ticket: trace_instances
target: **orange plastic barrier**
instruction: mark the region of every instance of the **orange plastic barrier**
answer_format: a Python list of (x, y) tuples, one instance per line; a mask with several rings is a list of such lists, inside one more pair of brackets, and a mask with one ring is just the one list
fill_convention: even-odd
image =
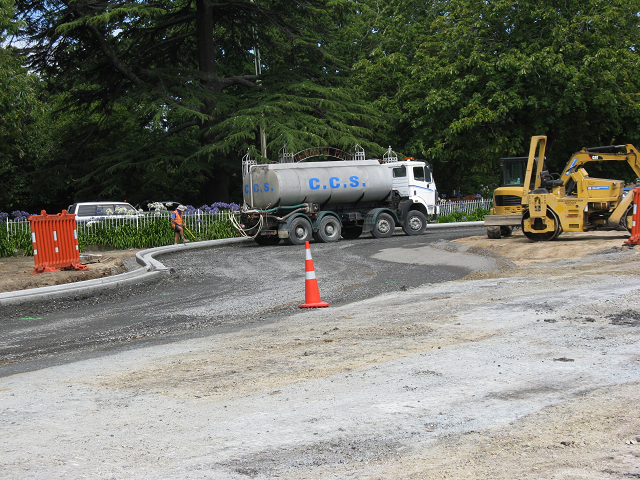
[(81, 264), (80, 261), (75, 214), (67, 214), (65, 210), (58, 214), (49, 215), (43, 210), (40, 215), (33, 215), (29, 217), (32, 238), (35, 266), (32, 274), (57, 271), (61, 268), (66, 269), (87, 270), (88, 266)]
[(623, 244), (632, 245), (636, 245), (640, 244), (640, 210), (639, 206), (640, 200), (640, 187), (634, 187), (634, 193), (633, 222), (632, 224), (631, 237)]

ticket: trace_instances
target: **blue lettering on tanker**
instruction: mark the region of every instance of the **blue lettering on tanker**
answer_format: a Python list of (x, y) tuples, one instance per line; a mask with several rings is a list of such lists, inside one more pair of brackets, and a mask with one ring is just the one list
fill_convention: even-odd
[[(253, 192), (256, 193), (262, 193), (272, 191), (274, 189), (269, 186), (268, 182), (265, 182), (262, 187), (263, 188), (260, 188), (260, 184), (253, 184)], [(244, 187), (244, 191), (247, 195), (249, 192), (249, 185), (245, 185)]]
[(327, 185), (320, 185), (320, 178), (309, 178), (309, 188), (312, 190), (325, 190), (328, 188), (350, 188), (365, 187), (368, 185), (364, 182), (360, 183), (360, 178), (355, 175), (350, 177), (349, 178), (349, 182), (342, 183), (339, 177), (331, 177)]
[[(360, 183), (359, 176), (351, 176), (348, 183), (342, 183), (339, 177), (331, 177), (329, 180), (328, 185), (320, 185), (320, 179), (314, 178), (309, 179), (309, 188), (312, 190), (325, 189), (329, 188), (336, 189), (341, 187), (348, 188), (367, 187), (365, 182)], [(273, 191), (273, 188), (269, 186), (268, 181), (261, 185), (257, 183), (253, 184), (253, 193), (263, 193)], [(245, 194), (249, 194), (250, 190), (250, 185), (247, 184), (243, 186)]]
[(330, 177), (328, 184), (322, 185), (320, 183), (320, 179), (316, 178), (309, 178), (309, 188), (312, 190), (324, 189), (325, 191), (327, 188), (336, 189), (341, 187), (346, 188), (350, 188), (365, 187), (367, 183), (360, 183), (358, 176), (351, 176), (348, 183), (342, 183), (339, 177)]

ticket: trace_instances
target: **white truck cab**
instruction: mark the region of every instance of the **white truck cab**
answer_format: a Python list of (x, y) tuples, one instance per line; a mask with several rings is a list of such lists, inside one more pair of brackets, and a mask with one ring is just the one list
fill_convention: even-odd
[(406, 160), (397, 162), (385, 164), (392, 169), (393, 175), (392, 187), (403, 197), (407, 197), (414, 203), (420, 203), (424, 206), (429, 215), (438, 215), (439, 211), (436, 185), (433, 179), (430, 165), (425, 161)]

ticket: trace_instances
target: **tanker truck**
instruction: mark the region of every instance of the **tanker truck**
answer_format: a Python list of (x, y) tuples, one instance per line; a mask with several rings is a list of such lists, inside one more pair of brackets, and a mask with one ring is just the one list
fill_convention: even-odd
[[(378, 238), (390, 237), (398, 225), (408, 235), (423, 234), (429, 221), (435, 222), (439, 213), (438, 197), (431, 166), (427, 161), (408, 158), (400, 162), (391, 148), (381, 159), (365, 159), (363, 151), (356, 146), (356, 155), (351, 155), (330, 147), (324, 147), (282, 156), (280, 163), (259, 164), (246, 156), (243, 160), (243, 206), (232, 219), (240, 234), (254, 239), (259, 245), (276, 245), (282, 240), (289, 245), (300, 245), (313, 238), (318, 242), (335, 242), (341, 238), (354, 239), (367, 232)], [(337, 160), (323, 161), (304, 161), (313, 156), (333, 157)]]

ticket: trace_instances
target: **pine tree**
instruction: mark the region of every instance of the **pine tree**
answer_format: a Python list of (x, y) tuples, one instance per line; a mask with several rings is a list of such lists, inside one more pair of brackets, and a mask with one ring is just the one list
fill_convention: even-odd
[(74, 177), (78, 198), (89, 199), (106, 196), (134, 201), (154, 195), (178, 197), (184, 202), (229, 200), (228, 184), (238, 184), (239, 159), (249, 149), (260, 156), (259, 128), (267, 132), (267, 156), (272, 158), (285, 143), (290, 151), (314, 145), (331, 145), (350, 148), (373, 138), (372, 130), (377, 114), (345, 87), (345, 75), (324, 39), (331, 38), (337, 27), (336, 15), (350, 3), (346, 0), (236, 0), (220, 3), (208, 0), (155, 2), (90, 0), (40, 2), (28, 0), (18, 2), (21, 16), (28, 26), (23, 36), (28, 42), (30, 67), (48, 82), (49, 93), (58, 98), (62, 150), (52, 162), (67, 162), (79, 173)]

